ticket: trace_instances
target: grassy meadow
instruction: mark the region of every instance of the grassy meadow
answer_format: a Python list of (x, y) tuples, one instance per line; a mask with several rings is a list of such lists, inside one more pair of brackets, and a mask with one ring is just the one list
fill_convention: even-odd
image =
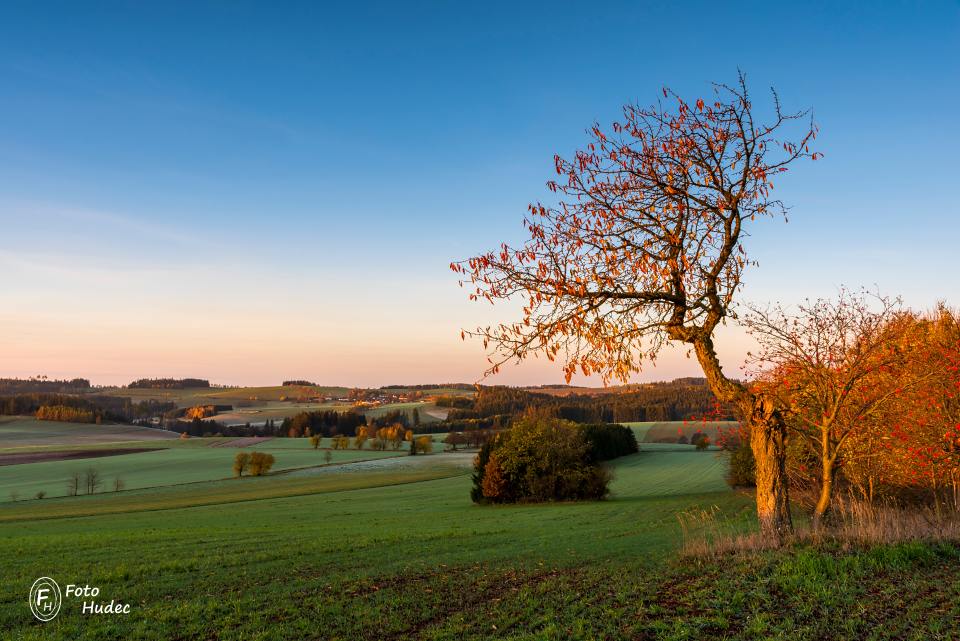
[[(115, 479), (121, 479), (125, 491), (232, 478), (232, 462), (241, 444), (244, 451), (258, 451), (274, 454), (274, 473), (327, 465), (324, 449), (314, 450), (306, 438), (271, 438), (252, 444), (248, 440), (225, 437), (180, 439), (170, 432), (127, 426), (77, 424), (43, 421), (26, 417), (0, 422), (0, 455), (24, 453), (57, 455), (81, 449), (92, 456), (83, 458), (0, 465), (0, 503), (32, 499), (41, 491), (49, 498), (67, 496), (68, 481), (74, 473), (83, 473), (90, 468), (97, 469), (102, 479), (101, 492), (113, 491)], [(330, 465), (407, 455), (408, 443), (397, 450), (376, 451), (368, 449), (330, 450)], [(435, 451), (442, 451), (444, 434), (432, 435)], [(96, 456), (99, 450), (115, 450), (120, 455)], [(322, 444), (327, 449), (331, 440), (323, 439)], [(129, 448), (133, 453), (121, 454)]]
[[(612, 495), (608, 501), (479, 507), (469, 501), (469, 454), (438, 454), (358, 464), (348, 462), (255, 478), (216, 480), (95, 495), (0, 504), (0, 558), (4, 558), (0, 627), (11, 639), (626, 639), (949, 639), (960, 635), (960, 586), (954, 574), (960, 555), (955, 547), (914, 544), (842, 552), (801, 547), (789, 552), (697, 561), (676, 556), (683, 539), (677, 514), (717, 509), (734, 529), (753, 527), (752, 498), (725, 486), (723, 454), (682, 445), (649, 444), (639, 453), (613, 462)], [(65, 582), (98, 585), (103, 599), (133, 604), (129, 616), (84, 616), (70, 599), (54, 622), (40, 624), (30, 615), (25, 599), (33, 580), (43, 574)], [(278, 463), (296, 452), (296, 440), (276, 439), (255, 446), (284, 443), (276, 452)], [(206, 447), (191, 443), (182, 452), (224, 449)]]
[(632, 428), (639, 444), (650, 443), (661, 443), (670, 442), (675, 443), (682, 433), (689, 440), (697, 431), (701, 431), (709, 437), (712, 443), (717, 443), (720, 432), (734, 430), (739, 423), (733, 421), (664, 421), (660, 422), (628, 422), (623, 424)]

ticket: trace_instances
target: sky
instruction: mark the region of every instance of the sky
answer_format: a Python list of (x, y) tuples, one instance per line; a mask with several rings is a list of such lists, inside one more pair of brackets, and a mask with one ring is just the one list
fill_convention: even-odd
[[(568, 155), (584, 143), (591, 123), (609, 124), (627, 102), (651, 103), (665, 84), (690, 99), (709, 94), (711, 81), (731, 82), (742, 68), (759, 104), (773, 85), (788, 109), (811, 109), (820, 130), (821, 161), (796, 166), (776, 187), (791, 209), (788, 221), (763, 221), (746, 244), (758, 265), (746, 273), (742, 300), (761, 302), (835, 296), (840, 285), (873, 287), (924, 310), (941, 299), (960, 305), (958, 174), (960, 83), (960, 4), (955, 2), (731, 3), (516, 3), (3, 2), (0, 12), (0, 376), (88, 377), (96, 384), (119, 384), (144, 376), (200, 376), (218, 383), (268, 385), (293, 377), (353, 386), (479, 380), (485, 365), (483, 345), (460, 341), (460, 328), (515, 318), (514, 310), (468, 302), (448, 263), (522, 237), (526, 204), (546, 197), (555, 152)], [(534, 384), (562, 382), (559, 366), (540, 360), (505, 370), (488, 383)], [(698, 373), (695, 361), (673, 349), (635, 380), (661, 380)], [(717, 340), (728, 373), (736, 373), (750, 342), (733, 326)]]

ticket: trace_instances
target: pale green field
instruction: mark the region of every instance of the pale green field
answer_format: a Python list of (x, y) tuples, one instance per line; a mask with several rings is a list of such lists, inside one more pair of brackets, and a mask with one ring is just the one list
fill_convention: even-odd
[(404, 411), (408, 417), (412, 417), (412, 413), (415, 408), (419, 411), (420, 419), (422, 424), (437, 422), (439, 419), (429, 414), (428, 411), (436, 409), (436, 405), (432, 402), (420, 401), (415, 402), (401, 403), (396, 403), (384, 405), (378, 407), (366, 409), (363, 413), (369, 418), (375, 418), (397, 410)]
[(68, 446), (75, 447), (131, 443), (147, 441), (165, 441), (178, 439), (178, 434), (162, 430), (126, 425), (101, 425), (46, 421), (40, 421), (31, 417), (0, 417), (0, 451), (12, 450), (28, 447)]
[(286, 418), (290, 418), (302, 412), (327, 411), (345, 412), (355, 409), (353, 405), (340, 403), (301, 403), (281, 401), (268, 401), (264, 403), (249, 407), (236, 407), (233, 411), (220, 413), (210, 418), (215, 421), (229, 425), (233, 425), (249, 423), (262, 423), (268, 420), (273, 420), (279, 422)]
[[(174, 440), (161, 445), (167, 449), (96, 458), (28, 463), (0, 466), (0, 502), (9, 502), (14, 494), (21, 500), (31, 499), (42, 490), (50, 497), (67, 496), (67, 481), (75, 471), (82, 473), (91, 468), (97, 469), (103, 479), (102, 491), (112, 491), (115, 478), (121, 478), (125, 489), (135, 489), (209, 481), (232, 477), (232, 464), (237, 451), (250, 451), (250, 448), (211, 446), (232, 440), (227, 438), (193, 439), (184, 441)], [(273, 454), (276, 460), (273, 470), (276, 472), (325, 464), (324, 450), (313, 450), (306, 439), (273, 439), (256, 446), (257, 450)], [(332, 450), (332, 464), (405, 455), (404, 451), (349, 450)]]
[(732, 421), (709, 421), (705, 423), (700, 421), (664, 421), (662, 422), (628, 422), (622, 424), (633, 429), (639, 443), (654, 443), (667, 439), (674, 441), (678, 438), (681, 431), (688, 439), (699, 430), (706, 434), (713, 443), (717, 442), (718, 433), (723, 430), (734, 430), (739, 423)]
[[(140, 400), (149, 399), (174, 402), (183, 407), (214, 403), (234, 404), (245, 401), (260, 403), (271, 401), (280, 401), (280, 397), (295, 399), (304, 388), (293, 386), (270, 386), (263, 387), (219, 388), (153, 389), (109, 388), (95, 390), (97, 394), (125, 397)], [(308, 388), (311, 394), (337, 398), (346, 397), (351, 389), (344, 387), (317, 386)]]

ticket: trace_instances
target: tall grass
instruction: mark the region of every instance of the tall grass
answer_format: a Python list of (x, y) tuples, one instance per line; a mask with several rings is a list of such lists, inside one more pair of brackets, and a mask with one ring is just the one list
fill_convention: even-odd
[(730, 520), (719, 508), (689, 510), (678, 514), (683, 540), (681, 555), (687, 557), (708, 558), (726, 554), (748, 553), (786, 546), (802, 544), (837, 547), (841, 549), (898, 543), (908, 541), (933, 541), (960, 542), (960, 512), (952, 509), (944, 510), (942, 505), (934, 506), (901, 505), (893, 502), (883, 503), (871, 503), (852, 497), (839, 497), (835, 500), (827, 525), (814, 531), (808, 521), (801, 521), (796, 525), (794, 533), (782, 541), (753, 532), (744, 532), (742, 522)]

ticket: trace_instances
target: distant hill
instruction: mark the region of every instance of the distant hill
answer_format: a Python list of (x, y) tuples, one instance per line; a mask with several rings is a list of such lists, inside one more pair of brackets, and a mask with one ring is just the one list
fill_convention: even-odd
[(6, 395), (36, 393), (80, 393), (91, 389), (91, 384), (88, 379), (76, 378), (67, 380), (49, 379), (45, 377), (32, 377), (27, 379), (9, 378), (0, 378), (0, 395)]

